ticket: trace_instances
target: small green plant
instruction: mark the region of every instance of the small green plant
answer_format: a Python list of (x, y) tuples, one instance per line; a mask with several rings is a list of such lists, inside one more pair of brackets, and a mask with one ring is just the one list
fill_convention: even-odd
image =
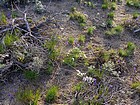
[(114, 19), (114, 12), (110, 12), (108, 15), (108, 18), (113, 19)]
[(113, 4), (112, 2), (110, 6), (111, 10), (116, 10), (117, 9), (117, 5), (114, 1)]
[(105, 9), (103, 10), (108, 9), (108, 4), (102, 4), (102, 9)]
[(110, 30), (105, 32), (105, 34), (107, 37), (111, 37), (115, 35), (120, 35), (123, 31), (123, 27), (119, 25), (115, 27)]
[(77, 11), (74, 12), (73, 11), (70, 15), (70, 19), (73, 20), (79, 21), (78, 22), (79, 24), (83, 23), (87, 23), (86, 22), (87, 19), (85, 15)]
[(136, 12), (134, 13), (133, 14), (133, 19), (137, 19), (140, 15), (140, 14)]
[(128, 6), (133, 7), (140, 8), (140, 1), (138, 0), (127, 0), (126, 3)]
[(48, 75), (52, 74), (52, 73), (54, 69), (52, 62), (48, 62), (47, 64), (47, 68), (46, 72)]
[(120, 49), (119, 51), (119, 55), (123, 57), (127, 57), (133, 54), (136, 47), (134, 43), (130, 42), (128, 42), (127, 45), (126, 49)]
[(48, 41), (46, 41), (46, 44), (45, 42), (44, 47), (48, 49), (49, 55), (48, 57), (52, 60), (56, 60), (59, 55), (59, 49), (57, 49), (55, 48), (57, 44), (58, 40), (58, 38), (53, 36), (52, 36), (50, 40)]
[(71, 12), (76, 12), (76, 8), (74, 7), (72, 7), (71, 10)]
[(2, 12), (0, 15), (0, 24), (5, 25), (8, 23), (7, 20), (7, 19), (4, 13)]
[(34, 80), (38, 77), (38, 73), (36, 71), (26, 70), (25, 69), (24, 75), (26, 79), (30, 80)]
[(74, 37), (70, 36), (72, 37), (69, 37), (68, 42), (71, 46), (72, 45), (74, 44), (74, 39), (75, 41)]
[(19, 37), (13, 34), (10, 34), (10, 32), (7, 32), (5, 37), (4, 38), (4, 42), (5, 46), (10, 47), (13, 43), (19, 39)]
[(131, 84), (131, 88), (135, 89), (139, 89), (140, 92), (140, 82), (134, 82)]
[(96, 28), (95, 26), (91, 26), (93, 27), (89, 27), (87, 30), (87, 34), (89, 35), (92, 35), (94, 31)]
[(80, 92), (82, 89), (84, 85), (83, 82), (80, 82), (74, 86), (73, 89), (75, 91)]
[(79, 58), (83, 58), (84, 60), (85, 54), (84, 56), (84, 52), (82, 52), (79, 48), (75, 47), (77, 48), (74, 48), (71, 50), (70, 51), (65, 57), (63, 61), (63, 63), (71, 66), (76, 66), (76, 63)]
[(31, 90), (32, 89), (27, 89), (25, 90), (24, 90), (17, 92), (16, 96), (18, 100), (19, 100), (25, 104), (28, 105), (38, 105), (38, 102), (40, 98), (41, 97), (40, 92), (39, 90), (35, 91)]
[(99, 70), (94, 67), (95, 66), (90, 66), (89, 68), (88, 66), (87, 76), (93, 77), (99, 79), (100, 81), (103, 77), (104, 71), (103, 70)]
[(58, 93), (58, 87), (54, 86), (52, 86), (48, 91), (46, 95), (46, 102), (51, 103), (52, 103), (56, 100)]
[(0, 53), (4, 53), (5, 50), (3, 44), (0, 44)]
[(106, 24), (106, 26), (110, 28), (113, 27), (113, 20), (111, 19), (107, 19)]
[(84, 35), (80, 35), (78, 39), (78, 40), (80, 43), (84, 43), (85, 41), (85, 36)]

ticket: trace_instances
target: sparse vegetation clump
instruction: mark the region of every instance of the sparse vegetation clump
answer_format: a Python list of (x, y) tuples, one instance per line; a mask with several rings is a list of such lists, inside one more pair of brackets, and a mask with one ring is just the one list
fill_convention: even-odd
[(46, 102), (48, 103), (52, 103), (56, 100), (58, 93), (58, 87), (54, 86), (53, 86), (47, 91), (46, 96)]
[(136, 45), (134, 43), (130, 42), (128, 42), (127, 45), (126, 49), (120, 49), (119, 52), (120, 56), (125, 57), (127, 57), (133, 54), (136, 47)]
[(120, 35), (123, 31), (123, 27), (119, 25), (115, 27), (110, 30), (105, 32), (105, 35), (108, 37), (116, 36), (116, 35), (120, 36)]
[(24, 103), (24, 104), (31, 105), (38, 105), (38, 102), (41, 96), (40, 91), (38, 90), (34, 91), (30, 89), (24, 89), (26, 90), (21, 90), (16, 93), (16, 95), (17, 99)]
[(77, 11), (75, 11), (71, 13), (70, 16), (71, 21), (72, 20), (76, 20), (79, 24), (86, 23), (87, 17), (86, 18), (85, 14), (82, 13)]
[(138, 0), (126, 0), (126, 4), (131, 7), (133, 7), (140, 8), (140, 1)]

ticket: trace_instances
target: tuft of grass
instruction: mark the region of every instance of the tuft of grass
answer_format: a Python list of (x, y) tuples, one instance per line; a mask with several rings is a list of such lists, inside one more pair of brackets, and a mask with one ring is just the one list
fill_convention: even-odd
[(80, 43), (84, 43), (85, 41), (85, 36), (84, 35), (80, 35), (78, 39), (78, 40)]
[(56, 100), (58, 93), (58, 87), (54, 86), (52, 86), (48, 91), (46, 95), (46, 102), (51, 103), (52, 103)]
[(128, 42), (127, 45), (126, 49), (120, 49), (119, 51), (119, 55), (123, 57), (127, 57), (133, 54), (136, 47), (134, 43), (130, 42)]
[(127, 5), (131, 7), (140, 8), (140, 1), (138, 0), (127, 0), (126, 2), (126, 6)]
[(123, 27), (119, 25), (115, 27), (110, 30), (105, 32), (105, 34), (107, 37), (111, 37), (116, 35), (120, 35), (123, 31)]
[(91, 26), (93, 27), (89, 27), (87, 30), (87, 34), (89, 35), (92, 35), (94, 31), (96, 28), (95, 26)]
[(131, 88), (136, 89), (138, 89), (138, 87), (140, 91), (140, 82), (135, 82), (131, 84)]
[(6, 15), (2, 12), (0, 15), (0, 24), (2, 25), (6, 25), (8, 23), (7, 20)]
[(113, 27), (113, 20), (111, 19), (107, 19), (106, 24), (106, 26), (110, 28)]
[(108, 4), (102, 4), (102, 9), (105, 9), (103, 10), (108, 9)]
[(133, 19), (137, 19), (140, 15), (140, 14), (136, 12), (134, 13), (133, 14)]
[(117, 4), (114, 2), (110, 4), (110, 9), (112, 10), (116, 10), (117, 8)]
[(28, 89), (25, 90), (17, 92), (16, 96), (18, 100), (19, 100), (25, 104), (28, 105), (38, 105), (38, 102), (41, 96), (41, 95), (39, 90), (35, 91)]
[(4, 38), (4, 42), (5, 46), (10, 47), (13, 43), (19, 39), (19, 37), (13, 34), (10, 34), (10, 32), (7, 32), (5, 37)]
[(3, 53), (4, 53), (5, 49), (4, 50), (4, 45), (2, 44), (0, 44), (0, 54)]
[(108, 18), (113, 19), (114, 19), (114, 12), (110, 12), (108, 15)]
[(76, 20), (79, 24), (83, 23), (87, 23), (86, 22), (87, 19), (85, 15), (77, 11), (74, 12), (70, 14), (70, 19), (72, 20)]
[(74, 39), (75, 41), (74, 36), (73, 38), (72, 36), (68, 38), (68, 43), (71, 45), (75, 44), (74, 43)]
[(26, 70), (25, 70), (24, 74), (25, 78), (29, 80), (33, 80), (37, 79), (38, 75), (36, 71)]

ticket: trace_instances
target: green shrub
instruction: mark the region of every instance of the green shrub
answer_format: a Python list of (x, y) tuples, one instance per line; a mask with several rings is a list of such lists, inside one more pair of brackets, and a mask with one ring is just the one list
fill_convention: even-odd
[(95, 26), (91, 26), (93, 27), (89, 27), (87, 30), (87, 34), (89, 35), (92, 35), (94, 31), (96, 28)]
[(84, 35), (80, 35), (78, 41), (82, 43), (86, 42), (85, 41), (85, 36)]
[(108, 18), (113, 19), (114, 19), (114, 12), (110, 12), (108, 15)]
[(26, 70), (25, 69), (24, 75), (26, 79), (31, 80), (35, 80), (38, 76), (38, 75), (36, 71)]
[(108, 4), (102, 4), (102, 9), (108, 9)]
[(56, 86), (52, 86), (48, 91), (46, 95), (46, 102), (51, 103), (52, 103), (56, 100), (58, 93), (58, 88)]
[(115, 27), (110, 30), (105, 32), (105, 34), (107, 37), (111, 37), (115, 35), (120, 35), (123, 31), (123, 27), (119, 25)]
[(5, 49), (4, 50), (4, 45), (2, 44), (0, 44), (0, 53), (4, 53)]
[(17, 92), (16, 96), (18, 100), (19, 100), (25, 104), (26, 105), (38, 105), (38, 102), (41, 96), (40, 91), (38, 90), (34, 92), (33, 90), (28, 89), (21, 91)]
[(138, 89), (138, 87), (140, 91), (140, 82), (134, 82), (131, 84), (131, 88), (136, 89)]
[(110, 28), (113, 27), (113, 20), (111, 19), (107, 19), (106, 24), (106, 26)]
[(68, 42), (71, 46), (72, 45), (74, 44), (74, 39), (75, 41), (74, 37), (70, 36), (72, 37), (69, 37)]
[(8, 23), (7, 20), (7, 19), (4, 13), (2, 12), (0, 15), (0, 25), (6, 25)]
[(104, 78), (103, 77), (104, 71), (103, 70), (99, 70), (94, 67), (95, 66), (90, 66), (89, 68), (88, 66), (87, 76), (94, 77), (100, 79)]
[(111, 10), (116, 10), (117, 9), (117, 5), (114, 1), (113, 4), (112, 2), (110, 6)]
[(4, 38), (4, 42), (5, 46), (10, 47), (13, 43), (19, 39), (19, 37), (13, 34), (10, 34), (10, 32), (7, 32)]
[(74, 12), (70, 14), (70, 18), (71, 20), (75, 20), (78, 21), (79, 25), (81, 23), (86, 23), (87, 18), (86, 17), (85, 15), (77, 11)]
[(126, 3), (128, 6), (133, 7), (140, 8), (140, 1), (138, 0), (127, 0)]
[(139, 13), (135, 12), (134, 14), (133, 12), (133, 19), (136, 19), (140, 16)]
[(128, 42), (127, 45), (126, 49), (122, 50), (124, 49), (120, 49), (119, 51), (119, 55), (123, 57), (127, 57), (133, 54), (136, 47), (134, 43), (130, 42)]
[(77, 48), (74, 48), (71, 50), (70, 51), (65, 57), (63, 61), (63, 63), (71, 66), (76, 66), (76, 63), (79, 58), (83, 58), (84, 60), (85, 54), (84, 56), (84, 52), (82, 52), (79, 48), (75, 47)]

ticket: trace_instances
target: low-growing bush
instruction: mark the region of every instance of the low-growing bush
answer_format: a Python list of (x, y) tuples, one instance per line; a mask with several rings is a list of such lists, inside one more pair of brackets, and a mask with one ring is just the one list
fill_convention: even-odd
[(87, 30), (87, 34), (89, 35), (92, 35), (94, 31), (96, 28), (95, 26), (91, 26), (93, 27), (89, 27)]
[(72, 20), (76, 20), (79, 24), (83, 23), (87, 23), (86, 22), (87, 19), (85, 15), (77, 11), (74, 11), (76, 12), (72, 12), (70, 15), (70, 19)]
[(38, 105), (38, 102), (41, 96), (41, 95), (39, 90), (34, 91), (30, 89), (24, 89), (26, 90), (22, 90), (16, 93), (16, 96), (18, 100), (22, 102), (26, 105)]
[(53, 86), (47, 91), (46, 98), (46, 102), (51, 103), (52, 103), (56, 100), (58, 93), (58, 87), (54, 86)]
[(34, 80), (38, 77), (38, 73), (36, 71), (26, 70), (25, 69), (24, 74), (25, 78), (29, 80)]
[(123, 27), (119, 25), (115, 27), (110, 30), (105, 32), (105, 34), (107, 37), (111, 37), (115, 35), (120, 35), (123, 31)]

